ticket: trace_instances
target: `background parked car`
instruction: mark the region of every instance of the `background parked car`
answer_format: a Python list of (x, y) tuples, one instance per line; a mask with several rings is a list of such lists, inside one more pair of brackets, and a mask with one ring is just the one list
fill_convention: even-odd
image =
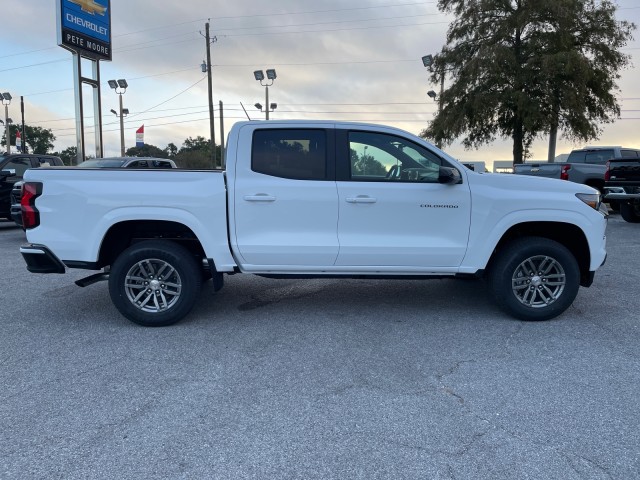
[(48, 166), (64, 166), (63, 162), (59, 157), (50, 155), (28, 154), (12, 154), (0, 156), (0, 219), (12, 220), (11, 211), (11, 193), (15, 184), (21, 181), (24, 173), (27, 169)]
[[(113, 157), (111, 158), (88, 159), (77, 166), (81, 168), (120, 168), (143, 169), (147, 168), (158, 169), (178, 168), (173, 160), (150, 157)], [(10, 213), (10, 219), (20, 226), (22, 226), (22, 218), (20, 201), (22, 194), (22, 188), (23, 182), (20, 180), (13, 182), (13, 188), (9, 189), (11, 202)], [(59, 163), (51, 163), (48, 165), (62, 165), (62, 161)], [(44, 163), (39, 166), (45, 166)]]
[(178, 168), (173, 160), (150, 157), (113, 157), (109, 158), (89, 159), (79, 164), (78, 167), (83, 168), (130, 168), (134, 169), (143, 168)]

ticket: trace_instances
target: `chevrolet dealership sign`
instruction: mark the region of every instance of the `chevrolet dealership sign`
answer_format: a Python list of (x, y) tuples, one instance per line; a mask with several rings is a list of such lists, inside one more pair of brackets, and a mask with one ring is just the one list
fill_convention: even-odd
[(84, 57), (100, 60), (111, 60), (111, 25), (110, 0), (57, 0), (58, 32), (58, 45), (78, 53)]

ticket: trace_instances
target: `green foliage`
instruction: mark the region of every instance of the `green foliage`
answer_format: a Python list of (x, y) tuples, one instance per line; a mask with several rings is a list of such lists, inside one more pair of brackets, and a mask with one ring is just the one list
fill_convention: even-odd
[(77, 146), (73, 146), (67, 148), (60, 152), (56, 152), (53, 154), (61, 158), (65, 165), (75, 165), (77, 156)]
[(174, 158), (178, 152), (178, 147), (173, 143), (169, 143), (165, 148), (164, 150), (167, 155), (167, 158)]
[(601, 132), (600, 124), (614, 121), (619, 115), (620, 109), (615, 97), (620, 71), (629, 64), (629, 56), (619, 51), (632, 37), (635, 24), (615, 19), (616, 6), (609, 0), (439, 0), (438, 9), (456, 15), (447, 33), (447, 43), (435, 59), (430, 80), (438, 83), (443, 73), (452, 78), (441, 99), (443, 107), (422, 136), (447, 145), (460, 136), (466, 148), (476, 148), (499, 137), (513, 139), (514, 163), (521, 163), (528, 153), (532, 140), (558, 126), (568, 137), (586, 141), (597, 137)]
[[(211, 157), (211, 142), (200, 135), (195, 138), (187, 137), (179, 151), (172, 157), (180, 168), (191, 169), (214, 169), (213, 161)], [(220, 162), (221, 151), (219, 145), (216, 145), (216, 153), (217, 161)], [(171, 146), (175, 150), (175, 145), (171, 144), (167, 148), (168, 150)]]
[(164, 158), (168, 158), (167, 151), (153, 145), (148, 144), (144, 143), (142, 147), (132, 147), (126, 150), (126, 156), (139, 157), (147, 157)]
[[(40, 127), (33, 127), (25, 124), (26, 142), (28, 153), (45, 154), (49, 153), (54, 146), (54, 142), (56, 138), (51, 129), (47, 129)], [(10, 139), (10, 143), (15, 146), (16, 134), (21, 125), (9, 124)], [(2, 136), (1, 145), (6, 146), (6, 134)], [(22, 142), (25, 143), (25, 135), (22, 135)]]
[(209, 151), (204, 151), (192, 150), (178, 153), (174, 158), (174, 160), (179, 168), (188, 169), (213, 169), (212, 160)]

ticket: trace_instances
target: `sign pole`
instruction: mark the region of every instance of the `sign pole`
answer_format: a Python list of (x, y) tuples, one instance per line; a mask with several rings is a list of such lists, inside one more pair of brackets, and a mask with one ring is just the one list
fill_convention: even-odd
[(73, 53), (74, 81), (75, 114), (76, 118), (76, 148), (77, 146), (76, 160), (75, 164), (77, 165), (84, 161), (85, 157), (84, 125), (83, 106), (81, 72), (81, 56), (77, 53)]

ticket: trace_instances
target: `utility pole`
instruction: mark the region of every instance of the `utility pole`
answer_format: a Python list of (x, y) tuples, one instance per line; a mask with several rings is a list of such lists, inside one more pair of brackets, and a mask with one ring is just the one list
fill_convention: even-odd
[(26, 136), (25, 124), (24, 109), (24, 99), (22, 95), (21, 97), (21, 113), (22, 119), (21, 117), (22, 129), (22, 150), (21, 148), (22, 153), (28, 153), (26, 142), (27, 137)]
[(221, 168), (224, 168), (224, 163), (223, 165), (224, 159), (224, 124), (223, 103), (221, 99), (219, 102), (220, 131), (220, 142), (221, 158), (220, 162)]
[(211, 56), (210, 47), (211, 43), (217, 41), (217, 37), (210, 38), (210, 25), (208, 21), (205, 25), (206, 53), (206, 57), (208, 81), (209, 112), (210, 120), (210, 134), (211, 140), (212, 162), (214, 169), (218, 167), (216, 156), (215, 136), (214, 113), (212, 87), (212, 79)]

